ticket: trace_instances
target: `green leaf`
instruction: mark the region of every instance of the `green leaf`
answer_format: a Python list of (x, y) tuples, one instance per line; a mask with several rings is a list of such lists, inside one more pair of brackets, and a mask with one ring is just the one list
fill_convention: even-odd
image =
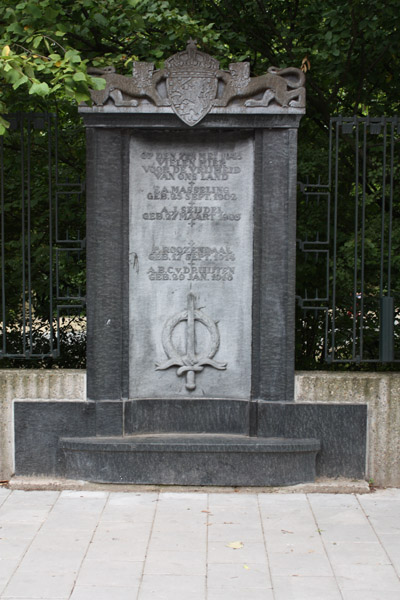
[(6, 31), (13, 33), (18, 33), (16, 34), (23, 35), (24, 33), (24, 31), (20, 24), (16, 22), (12, 23), (6, 28)]
[(13, 84), (13, 89), (17, 89), (19, 87), (23, 84), (29, 81), (28, 77), (26, 75), (22, 75), (22, 77), (20, 77), (20, 79)]
[(91, 99), (90, 95), (89, 93), (75, 92), (75, 97), (78, 102), (83, 102)]
[(82, 72), (76, 72), (73, 76), (73, 80), (76, 81), (85, 81), (86, 79), (86, 75)]
[(40, 83), (33, 83), (31, 87), (30, 88), (29, 93), (30, 95), (35, 94), (43, 97), (48, 95), (50, 92), (50, 90), (48, 85), (45, 81)]
[(26, 7), (26, 9), (32, 16), (36, 18), (40, 18), (42, 16), (42, 12), (41, 11), (36, 4), (28, 4)]
[(89, 83), (93, 90), (101, 90), (105, 88), (106, 86), (106, 81), (104, 78), (94, 77), (90, 77), (90, 83)]
[(36, 50), (42, 41), (43, 39), (43, 36), (39, 35), (37, 36), (34, 37), (32, 45)]
[(65, 55), (65, 59), (69, 60), (70, 62), (75, 63), (81, 62), (81, 58), (79, 54), (76, 50), (71, 50), (68, 50)]
[(108, 20), (100, 13), (96, 13), (93, 17), (94, 21), (103, 27), (107, 27), (108, 25)]

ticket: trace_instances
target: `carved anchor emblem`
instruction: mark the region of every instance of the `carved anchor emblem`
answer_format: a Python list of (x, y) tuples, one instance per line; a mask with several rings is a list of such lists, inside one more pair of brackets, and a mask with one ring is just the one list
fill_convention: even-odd
[[(164, 350), (169, 360), (156, 364), (156, 370), (164, 370), (174, 366), (178, 366), (177, 375), (180, 376), (186, 373), (186, 381), (185, 388), (192, 392), (196, 387), (195, 374), (202, 371), (206, 365), (221, 370), (226, 370), (227, 363), (218, 362), (212, 359), (219, 348), (220, 340), (217, 324), (201, 310), (195, 308), (195, 296), (190, 292), (187, 297), (187, 309), (181, 312), (176, 314), (167, 320), (164, 326), (162, 334), (162, 342)], [(208, 330), (210, 334), (211, 340), (209, 351), (200, 356), (196, 354), (195, 348), (196, 344), (195, 337), (195, 322), (196, 320), (203, 324)], [(172, 338), (173, 331), (178, 324), (183, 321), (187, 321), (186, 336), (186, 355), (180, 356), (173, 343)]]

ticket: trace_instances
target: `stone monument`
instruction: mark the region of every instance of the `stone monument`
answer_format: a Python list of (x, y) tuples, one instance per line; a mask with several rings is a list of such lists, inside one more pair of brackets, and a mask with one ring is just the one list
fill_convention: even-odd
[[(93, 105), (79, 108), (87, 130), (87, 305), (88, 327), (86, 435), (58, 426), (57, 470), (68, 477), (111, 482), (238, 485), (281, 485), (313, 480), (316, 473), (316, 456), (322, 445), (319, 474), (339, 474), (332, 465), (334, 458), (322, 442), (336, 416), (329, 407), (294, 406), (294, 355), (296, 176), (297, 130), (305, 108), (305, 77), (300, 69), (271, 67), (265, 75), (250, 78), (249, 63), (233, 63), (227, 71), (220, 70), (218, 61), (197, 49), (196, 42), (190, 39), (185, 50), (167, 59), (160, 71), (147, 62), (134, 62), (132, 77), (119, 76), (113, 67), (90, 70), (106, 80), (105, 90), (92, 92)], [(358, 472), (363, 453), (350, 448), (344, 450), (351, 474)]]

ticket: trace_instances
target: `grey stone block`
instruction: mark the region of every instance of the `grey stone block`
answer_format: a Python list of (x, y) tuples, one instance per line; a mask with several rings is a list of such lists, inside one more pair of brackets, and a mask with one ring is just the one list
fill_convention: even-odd
[(251, 486), (286, 485), (315, 480), (315, 456), (320, 446), (319, 440), (311, 439), (251, 438), (246, 436), (233, 435), (153, 434), (111, 438), (65, 438), (60, 440), (60, 450), (65, 454), (65, 477), (89, 479), (93, 481), (105, 482), (153, 484)]
[(366, 460), (367, 405), (316, 404), (300, 403), (271, 403), (261, 402), (258, 407), (258, 432), (260, 436), (315, 437), (321, 441), (321, 450), (317, 457), (316, 472), (318, 476), (362, 478), (365, 476)]
[(129, 401), (125, 403), (125, 431), (127, 435), (139, 433), (164, 433), (173, 432), (214, 433), (230, 433), (247, 434), (249, 426), (249, 401), (212, 399), (175, 400), (169, 399), (161, 400), (141, 400)]
[(95, 435), (95, 404), (90, 402), (58, 401), (32, 402), (16, 401), (14, 405), (15, 439), (15, 475), (52, 475), (60, 473), (58, 446), (58, 441), (61, 436), (76, 435)]

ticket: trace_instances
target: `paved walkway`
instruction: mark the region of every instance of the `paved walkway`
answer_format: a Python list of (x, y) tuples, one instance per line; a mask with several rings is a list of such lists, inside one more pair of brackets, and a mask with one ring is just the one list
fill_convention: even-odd
[(9, 491), (0, 487), (0, 599), (140, 600), (400, 600), (400, 490), (385, 490), (366, 495), (300, 494), (123, 492), (87, 491)]

